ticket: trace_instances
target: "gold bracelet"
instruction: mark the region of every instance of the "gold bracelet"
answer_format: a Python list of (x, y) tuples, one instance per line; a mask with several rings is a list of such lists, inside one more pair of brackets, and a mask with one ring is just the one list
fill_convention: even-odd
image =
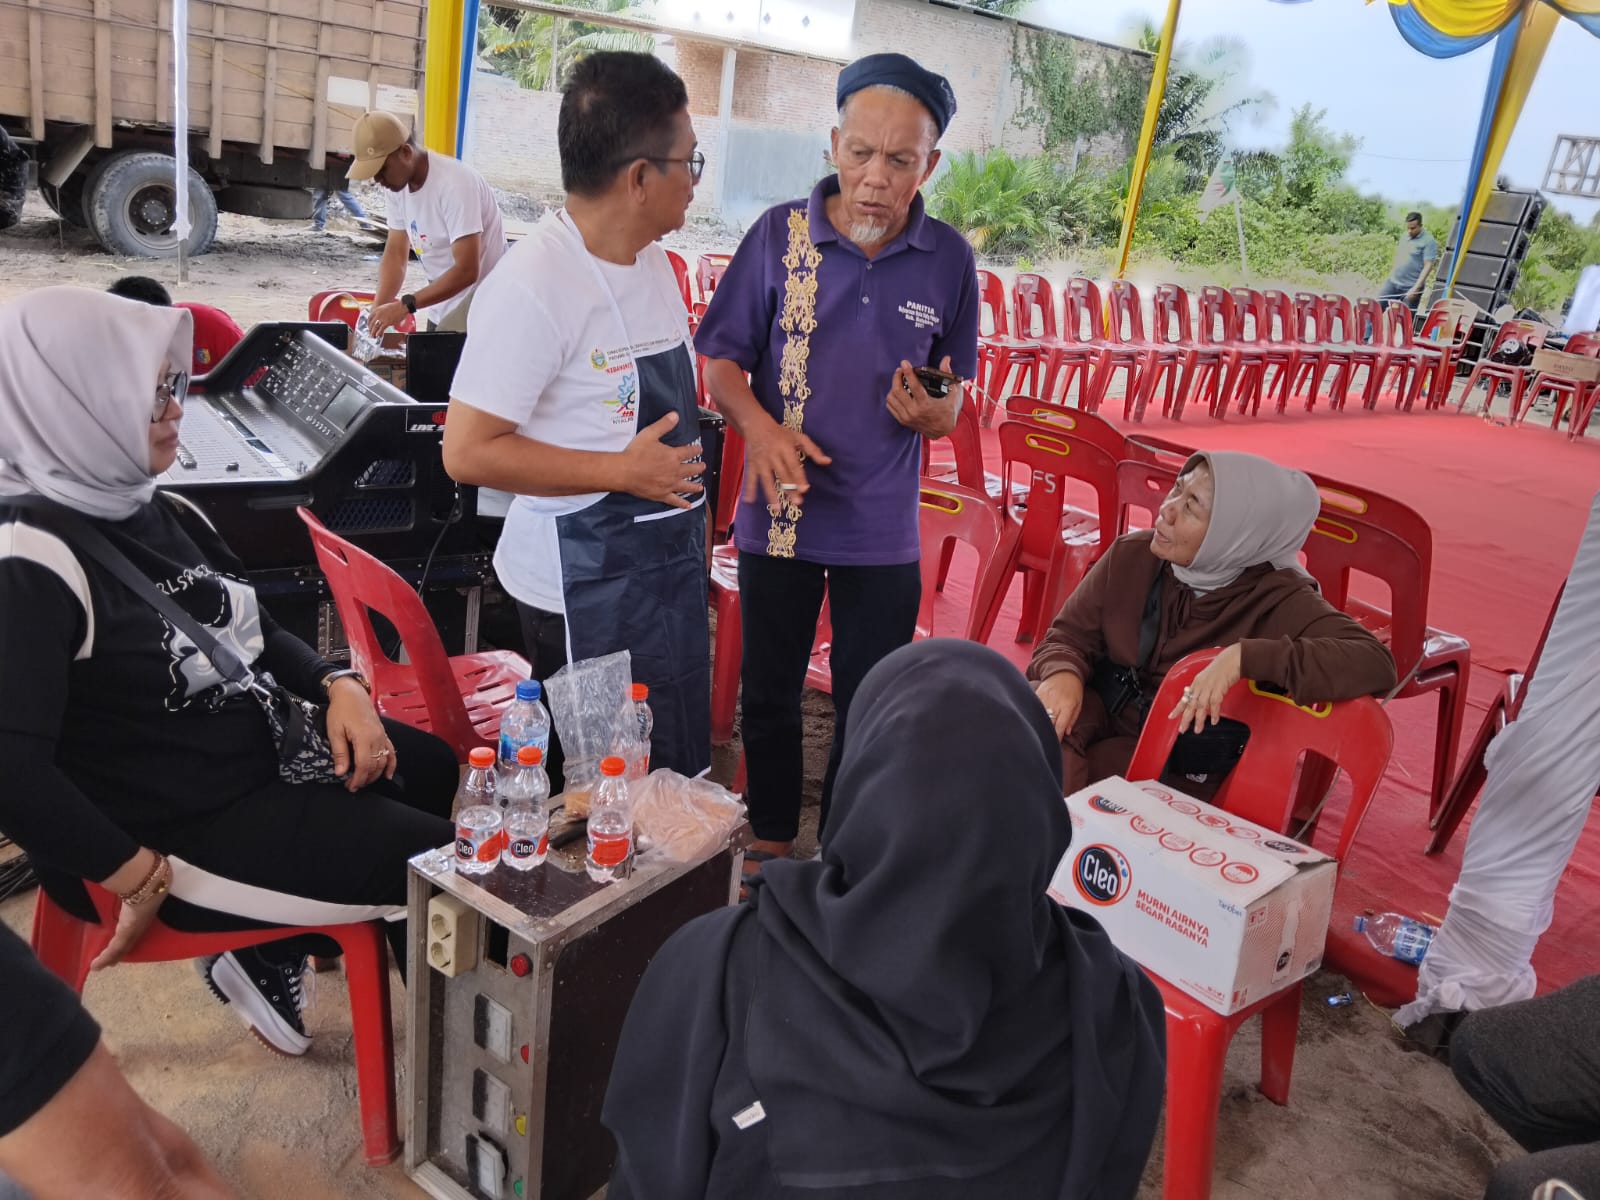
[(171, 880), (170, 865), (167, 858), (159, 852), (155, 852), (156, 862), (140, 885), (131, 891), (119, 895), (119, 900), (124, 904), (135, 907), (142, 905), (168, 892)]

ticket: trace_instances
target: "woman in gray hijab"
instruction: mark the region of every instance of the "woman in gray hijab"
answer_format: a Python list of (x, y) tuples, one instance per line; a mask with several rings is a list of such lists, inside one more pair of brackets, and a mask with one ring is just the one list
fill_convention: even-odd
[(1118, 538), (1067, 600), (1027, 670), (1062, 742), (1067, 790), (1125, 771), (1161, 680), (1178, 661), (1198, 650), (1221, 646), (1224, 650), (1194, 682), (1174, 715), (1186, 732), (1168, 765), (1168, 776), (1190, 776), (1186, 791), (1208, 795), (1243, 751), (1245, 731), (1219, 722), (1222, 696), (1243, 677), (1279, 689), (1299, 703), (1331, 702), (1390, 691), (1397, 679), (1389, 650), (1357, 622), (1328, 604), (1297, 558), (1321, 507), (1316, 486), (1308, 476), (1254, 455), (1215, 451), (1192, 455), (1157, 513), (1153, 528)]
[[(95, 918), (81, 880), (95, 881), (122, 899), (116, 932), (95, 967), (114, 964), (156, 919), (186, 931), (339, 924), (403, 914), (406, 859), (451, 840), (450, 806), (457, 776), (453, 750), (433, 736), (379, 718), (361, 677), (324, 659), (277, 624), (260, 604), (242, 566), (196, 506), (158, 493), (155, 480), (177, 457), (192, 338), (191, 315), (74, 287), (36, 290), (0, 307), (0, 776), (0, 828), (27, 851), (51, 899), (86, 920)], [(300, 976), (307, 953), (338, 953), (331, 941), (298, 938), (222, 955), (206, 966), (207, 982), (272, 1050), (305, 1053)], [(342, 783), (290, 783), (280, 773), (280, 755), (255, 682), (326, 704), (325, 730)], [(250, 669), (244, 682), (219, 667), (182, 627), (208, 638)], [(403, 953), (403, 924), (393, 923), (391, 941)], [(178, 624), (155, 606), (164, 597)]]

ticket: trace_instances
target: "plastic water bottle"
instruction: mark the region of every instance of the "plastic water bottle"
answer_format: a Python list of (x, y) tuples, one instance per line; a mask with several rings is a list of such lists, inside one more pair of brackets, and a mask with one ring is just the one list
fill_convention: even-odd
[(500, 857), (503, 815), (496, 798), (495, 752), (487, 747), (478, 747), (469, 752), (469, 771), (457, 794), (456, 839), (456, 865), (459, 872), (481, 875), (493, 869)]
[(611, 882), (625, 877), (633, 849), (632, 808), (627, 781), (624, 776), (627, 767), (622, 757), (613, 755), (601, 760), (601, 782), (592, 794), (587, 825), (588, 849), (586, 866), (589, 876), (597, 882)]
[(542, 763), (542, 751), (536, 746), (522, 746), (517, 753), (517, 765), (501, 782), (500, 795), (504, 802), (505, 835), (500, 861), (517, 870), (526, 871), (544, 863), (548, 850), (548, 815), (546, 807), (550, 792), (550, 784)]
[(1365, 933), (1372, 945), (1383, 954), (1414, 965), (1420, 965), (1436, 932), (1436, 928), (1422, 921), (1390, 912), (1355, 918), (1355, 930)]
[(498, 753), (502, 774), (508, 774), (516, 767), (518, 750), (524, 745), (538, 747), (543, 758), (548, 758), (551, 723), (549, 714), (541, 702), (541, 684), (535, 680), (522, 680), (517, 683), (515, 699), (506, 707), (501, 719)]
[(647, 701), (649, 692), (648, 686), (642, 683), (633, 683), (632, 688), (632, 696), (637, 723), (637, 742), (641, 748), (640, 757), (636, 764), (630, 764), (633, 768), (629, 773), (629, 778), (642, 778), (648, 774), (651, 749), (651, 739), (653, 731), (653, 714)]

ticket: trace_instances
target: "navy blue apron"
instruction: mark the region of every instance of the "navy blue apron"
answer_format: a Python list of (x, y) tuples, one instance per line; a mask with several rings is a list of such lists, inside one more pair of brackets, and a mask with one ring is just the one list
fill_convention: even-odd
[[(702, 496), (688, 511), (621, 493), (610, 493), (593, 506), (556, 518), (570, 660), (587, 659), (626, 649), (630, 651), (633, 681), (647, 684), (654, 721), (650, 768), (666, 767), (692, 778), (710, 767), (710, 653), (706, 564), (706, 519)], [(642, 358), (635, 356), (637, 409), (635, 432), (676, 411), (680, 422), (662, 441), (681, 447), (699, 439), (693, 359), (686, 342)]]

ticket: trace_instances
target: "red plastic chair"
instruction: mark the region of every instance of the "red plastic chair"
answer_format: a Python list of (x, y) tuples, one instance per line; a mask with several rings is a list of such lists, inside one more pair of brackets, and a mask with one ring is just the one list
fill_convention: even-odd
[[(1034, 380), (1032, 390), (1037, 390), (1044, 352), (1039, 342), (1011, 334), (1005, 289), (998, 275), (980, 268), (977, 273), (980, 297), (979, 376), (976, 382), (981, 400), (980, 422), (985, 428), (990, 424), (994, 410), (1004, 398), (1013, 370), (1019, 370), (1023, 377)], [(990, 332), (981, 332), (986, 325)]]
[(1046, 347), (1040, 395), (1055, 400), (1058, 382), (1061, 402), (1069, 395), (1075, 378), (1078, 384), (1078, 407), (1092, 413), (1097, 410), (1103, 398), (1112, 348), (1105, 331), (1104, 310), (1099, 289), (1092, 281), (1082, 277), (1070, 278), (1062, 291), (1063, 308), (1060, 340), (1055, 345)]
[[(1580, 409), (1596, 385), (1536, 371), (1529, 383), (1520, 412), (1512, 414), (1512, 424), (1520, 423), (1531, 411), (1542, 392), (1549, 391), (1556, 401), (1551, 423), (1552, 430), (1558, 429), (1570, 405), (1574, 414)], [(1571, 336), (1562, 349), (1564, 353), (1591, 359), (1600, 358), (1600, 333), (1582, 332)]]
[(1543, 324), (1521, 320), (1504, 322), (1496, 332), (1492, 342), (1484, 348), (1470, 374), (1457, 404), (1457, 413), (1461, 412), (1480, 381), (1487, 385), (1483, 412), (1489, 412), (1500, 382), (1508, 384), (1511, 390), (1511, 410), (1514, 415), (1520, 410), (1523, 392), (1533, 373), (1533, 367), (1494, 362), (1491, 357), (1513, 339), (1534, 350), (1541, 349), (1548, 330)]
[[(1223, 699), (1222, 714), (1246, 724), (1252, 731), (1243, 754), (1212, 803), (1268, 829), (1289, 832), (1297, 766), (1303, 753), (1337, 765), (1350, 778), (1352, 793), (1334, 854), (1342, 866), (1392, 753), (1392, 728), (1381, 706), (1369, 697), (1331, 705), (1302, 706), (1247, 682), (1233, 687)], [(1206, 1200), (1211, 1191), (1218, 1110), (1227, 1048), (1236, 1030), (1257, 1013), (1262, 1015), (1260, 1091), (1276, 1104), (1286, 1105), (1295, 1053), (1302, 988), (1298, 982), (1224, 1018), (1148, 970), (1162, 994), (1167, 1014), (1167, 1093), (1163, 1200)], [(1127, 773), (1128, 779), (1160, 779), (1178, 734), (1176, 723), (1168, 718), (1182, 694), (1219, 651), (1213, 650), (1190, 655), (1170, 670), (1162, 682)]]
[[(1175, 377), (1183, 352), (1170, 342), (1152, 341), (1145, 335), (1142, 301), (1136, 286), (1128, 280), (1116, 279), (1111, 282), (1108, 299), (1110, 317), (1105, 330), (1111, 346), (1103, 364), (1100, 387), (1103, 398), (1117, 370), (1126, 370), (1123, 416), (1140, 422), (1152, 396), (1158, 364), (1165, 363), (1169, 380)], [(1170, 408), (1170, 401), (1164, 408), (1164, 412)]]
[[(1432, 530), (1415, 510), (1377, 492), (1313, 474), (1324, 503), (1305, 546), (1306, 569), (1317, 579), (1328, 602), (1355, 618), (1389, 646), (1402, 682), (1394, 699), (1439, 692), (1433, 777), (1430, 790), (1430, 828), (1437, 828), (1448, 795), (1468, 702), (1471, 650), (1465, 638), (1429, 627), (1427, 617), (1431, 571)], [(1391, 591), (1392, 613), (1349, 595), (1352, 571), (1384, 581)]]
[(978, 558), (970, 604), (961, 636), (969, 640), (987, 642), (1004, 599), (1004, 585), (1011, 579), (1008, 560), (1015, 547), (1000, 511), (983, 491), (923, 479), (919, 495), (919, 533), (921, 545), (922, 594), (915, 636), (920, 639), (935, 636), (934, 613), (937, 587), (942, 587), (942, 572), (935, 586), (934, 564), (946, 565), (958, 542), (965, 542), (977, 550)]
[(1065, 431), (1081, 439), (1094, 443), (1116, 459), (1122, 458), (1126, 451), (1128, 439), (1117, 427), (1104, 417), (1065, 405), (1022, 395), (1014, 395), (1006, 400), (1006, 411), (1008, 419), (1031, 421)]
[[(921, 474), (925, 482), (932, 484), (955, 483), (962, 487), (988, 496), (992, 507), (999, 511), (1002, 493), (1007, 490), (1007, 481), (985, 470), (980, 423), (974, 385), (969, 381), (962, 406), (958, 411), (956, 427), (948, 437), (934, 442), (924, 438)], [(943, 590), (955, 546), (947, 543), (943, 552), (935, 587)], [(1011, 503), (1025, 504), (1028, 490), (1027, 485), (1011, 484), (1009, 488)], [(933, 456), (936, 447), (949, 447), (950, 457), (937, 462)], [(1018, 397), (1007, 399), (1008, 411), (1012, 401)]]
[[(462, 763), (472, 749), (497, 742), (502, 710), (513, 697), (516, 683), (529, 677), (530, 665), (524, 658), (508, 650), (447, 657), (433, 621), (413, 587), (378, 559), (327, 530), (310, 511), (302, 507), (296, 510), (308, 529), (320, 567), (326, 577), (349, 645), (352, 664), (369, 679), (376, 707), (382, 715), (431, 732), (452, 745)], [(379, 612), (397, 629), (410, 662), (396, 662), (385, 653), (372, 626), (370, 611)]]
[[(260, 929), (222, 933), (187, 933), (174, 930), (157, 920), (122, 961), (130, 963), (174, 962), (233, 951), (292, 936), (319, 934), (333, 939), (342, 947), (350, 1000), (364, 1156), (367, 1164), (378, 1167), (393, 1161), (402, 1150), (396, 1113), (387, 946), (378, 921), (321, 927)], [(41, 890), (37, 896), (32, 933), (32, 947), (41, 963), (81, 995), (91, 962), (110, 942), (120, 904), (110, 892), (88, 881), (84, 886), (98, 915), (98, 924), (75, 918)]]
[[(1270, 340), (1271, 316), (1264, 294), (1252, 288), (1236, 287), (1229, 290), (1232, 307), (1231, 341), (1238, 351), (1237, 364), (1230, 384), (1224, 388), (1240, 414), (1258, 415), (1261, 401), (1268, 388), (1266, 375), (1272, 350)], [(1280, 367), (1293, 359), (1294, 351), (1290, 349), (1279, 353)]]
[(1183, 388), (1183, 404), (1203, 400), (1210, 415), (1219, 420), (1223, 417), (1240, 369), (1240, 348), (1234, 337), (1235, 321), (1232, 296), (1225, 288), (1208, 285), (1201, 289), (1198, 304), (1198, 317), (1193, 346), (1186, 360)]
[[(371, 292), (341, 290), (317, 292), (308, 302), (308, 319), (312, 321), (341, 321), (354, 329), (362, 309), (373, 302), (375, 294)], [(415, 316), (408, 313), (394, 329), (408, 334), (416, 330)]]
[[(1010, 480), (1017, 465), (1027, 468), (1031, 476), (1026, 508), (1007, 504), (1005, 514), (1014, 527), (1017, 545), (1012, 570), (1024, 573), (1024, 590), (1017, 641), (1041, 640), (1064, 599), (1109, 545), (1108, 531), (1115, 527), (1117, 511), (1117, 458), (1102, 447), (1064, 428), (1013, 418), (999, 425), (1003, 478)], [(1088, 484), (1095, 492), (1094, 513), (1066, 504), (1069, 479)]]
[[(933, 636), (937, 564), (948, 560), (957, 540), (973, 545), (979, 556), (965, 629), (966, 637), (986, 642), (1004, 600), (1014, 542), (1008, 539), (1001, 515), (981, 492), (932, 480), (922, 480), (919, 509), (922, 596), (915, 637)], [(730, 545), (714, 551), (711, 588), (718, 618), (713, 664), (711, 739), (717, 746), (731, 741), (737, 701), (742, 640), (737, 578), (737, 554)], [(831, 693), (831, 615), (825, 598), (807, 672), (806, 686)], [(732, 790), (744, 791), (745, 765), (742, 750)]]
[(1427, 381), (1425, 410), (1442, 408), (1447, 401), (1461, 355), (1469, 339), (1478, 309), (1471, 301), (1441, 299), (1434, 303), (1415, 342), (1418, 349), (1439, 351), (1438, 356), (1425, 353), (1421, 372), (1415, 378), (1406, 405), (1408, 412), (1417, 397), (1423, 394), (1423, 381)]
[(1517, 719), (1526, 696), (1528, 683), (1538, 667), (1564, 592), (1565, 583), (1557, 593), (1526, 671), (1509, 673), (1494, 699), (1470, 745), (1441, 812), (1426, 852), (1431, 855), (1442, 852), (1487, 781), (1486, 756), (1490, 742), (1509, 724)]
[(732, 254), (714, 253), (706, 253), (699, 256), (696, 267), (696, 279), (699, 291), (699, 298), (702, 303), (709, 303), (721, 279), (732, 259)]
[(1171, 354), (1159, 356), (1145, 375), (1143, 391), (1146, 406), (1152, 400), (1158, 387), (1163, 387), (1162, 416), (1180, 420), (1187, 397), (1187, 389), (1201, 357), (1209, 356), (1210, 352), (1197, 347), (1193, 338), (1193, 324), (1189, 296), (1181, 286), (1162, 283), (1152, 294), (1151, 343), (1165, 348)]
[[(1029, 386), (1034, 390), (1047, 393), (1051, 360), (1059, 362), (1070, 352), (1071, 346), (1063, 340), (1055, 308), (1053, 288), (1049, 280), (1040, 274), (1021, 272), (1015, 277), (1011, 291), (1012, 329), (1015, 335), (1040, 346), (1042, 366), (1027, 377)], [(997, 403), (1005, 397), (996, 395)]]
[(709, 585), (710, 600), (716, 617), (716, 626), (712, 667), (710, 737), (713, 745), (725, 745), (732, 740), (739, 694), (742, 642), (742, 620), (740, 611), (737, 569), (738, 550), (730, 543), (714, 547), (712, 552)]
[[(1326, 396), (1329, 407), (1336, 410), (1344, 408), (1354, 370), (1354, 355), (1362, 345), (1351, 301), (1345, 296), (1329, 293), (1321, 297), (1322, 326), (1320, 332), (1321, 367), (1325, 369), (1330, 366), (1334, 368)], [(1307, 410), (1311, 411), (1317, 398), (1314, 390), (1307, 402)]]
[(686, 260), (678, 253), (668, 249), (666, 254), (674, 272), (678, 287), (686, 309), (692, 313), (694, 306), (689, 270)]
[[(1392, 367), (1397, 366), (1395, 353), (1388, 340), (1387, 318), (1382, 304), (1375, 299), (1361, 298), (1354, 304), (1353, 327), (1358, 339), (1347, 349), (1350, 363), (1344, 388), (1336, 398), (1329, 396), (1333, 407), (1343, 409), (1356, 371), (1365, 367), (1367, 373), (1361, 391), (1363, 408), (1374, 408), (1379, 392)], [(1410, 359), (1398, 362), (1399, 376), (1397, 394), (1404, 394), (1404, 380), (1410, 364)]]

